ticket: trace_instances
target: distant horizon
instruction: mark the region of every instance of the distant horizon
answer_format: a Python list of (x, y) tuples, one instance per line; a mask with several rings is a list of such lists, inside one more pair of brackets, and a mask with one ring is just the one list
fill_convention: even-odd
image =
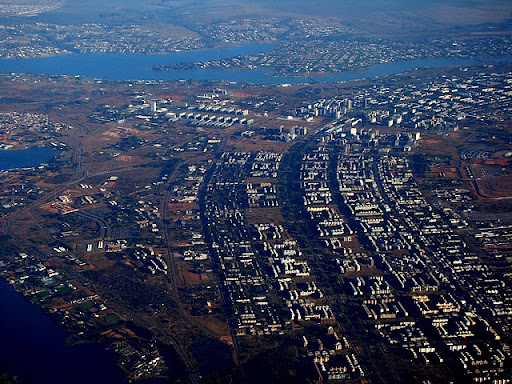
[[(360, 0), (347, 0), (342, 2), (335, 0), (325, 0), (314, 2), (303, 0), (285, 0), (277, 2), (268, 0), (247, 1), (219, 0), (178, 1), (154, 0), (135, 1), (131, 0), (115, 0), (107, 2), (96, 0), (92, 0), (85, 3), (79, 0), (66, 0), (60, 8), (49, 12), (42, 13), (30, 19), (49, 22), (68, 23), (100, 22), (105, 23), (169, 23), (179, 25), (207, 25), (211, 23), (240, 18), (281, 17), (295, 17), (299, 18), (318, 17), (337, 19), (341, 23), (375, 33), (407, 33), (424, 32), (461, 26), (478, 25), (488, 23), (496, 24), (512, 19), (512, 2), (505, 0), (452, 0), (448, 1), (436, 0), (428, 2), (416, 0)], [(48, 1), (33, 1), (33, 3), (49, 4)]]

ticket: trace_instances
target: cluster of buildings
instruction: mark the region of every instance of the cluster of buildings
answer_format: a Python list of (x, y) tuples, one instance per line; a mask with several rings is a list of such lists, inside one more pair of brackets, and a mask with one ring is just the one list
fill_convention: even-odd
[(333, 249), (343, 249), (342, 242), (351, 242), (351, 237), (354, 233), (350, 226), (334, 207), (333, 196), (330, 189), (329, 180), (330, 159), (331, 154), (326, 151), (324, 146), (319, 146), (311, 153), (304, 155), (302, 160), (301, 167), (300, 179), (303, 196), (303, 203), (317, 231), (316, 235), (323, 240), (326, 246)]
[[(14, 146), (20, 142), (36, 143), (44, 140), (47, 141), (53, 140), (53, 142), (58, 141), (62, 132), (74, 128), (71, 126), (53, 121), (46, 115), (36, 114), (26, 112), (20, 113), (16, 112), (0, 113), (0, 135), (3, 136), (3, 144), (12, 143)], [(54, 146), (61, 146), (64, 144), (54, 143)]]
[[(507, 376), (503, 369), (506, 360), (510, 358), (508, 345), (500, 343), (502, 332), (506, 332), (505, 320), (509, 315), (505, 277), (495, 269), (491, 269), (473, 252), (460, 235), (455, 232), (449, 217), (428, 202), (420, 191), (414, 179), (409, 157), (404, 152), (386, 144), (393, 143), (395, 139), (360, 134), (356, 139), (351, 133), (338, 132), (333, 136), (332, 130), (326, 140), (335, 140), (341, 149), (337, 161), (336, 177), (346, 219), (353, 224), (360, 240), (371, 253), (375, 263), (384, 274), (365, 277), (345, 277), (344, 294), (361, 304), (361, 313), (391, 347), (400, 347), (407, 351), (409, 358), (422, 364), (440, 364), (447, 358), (455, 359), (466, 376), (477, 382), (500, 380)], [(483, 229), (478, 238), (486, 239)], [(434, 337), (431, 332), (433, 328), (437, 332)]]
[[(120, 110), (107, 104), (102, 111), (90, 115), (90, 118), (100, 122), (115, 121), (119, 121), (123, 122), (127, 119), (135, 119), (143, 121), (150, 127), (158, 127), (158, 123), (168, 122), (173, 123), (180, 121), (194, 127), (224, 128), (228, 128), (234, 125), (250, 125), (254, 123), (254, 119), (250, 117), (248, 110), (229, 105), (230, 100), (225, 98), (228, 94), (227, 90), (217, 89), (211, 92), (197, 95), (197, 104), (191, 105), (187, 103), (176, 103), (171, 99), (164, 99), (152, 100), (151, 95), (137, 95), (126, 109)], [(222, 95), (223, 99), (219, 99)]]
[[(0, 196), (0, 217), (4, 217), (14, 210), (24, 206), (34, 199), (36, 199), (43, 191), (43, 189), (37, 186), (35, 181), (26, 179), (14, 184), (13, 183), (16, 179), (13, 180), (6, 177), (2, 180), (1, 184), (2, 188), (5, 192)], [(12, 175), (12, 171), (10, 171), (11, 177)]]
[(271, 42), (276, 40), (278, 34), (286, 30), (286, 26), (279, 25), (280, 20), (276, 18), (253, 18), (249, 19), (244, 19), (236, 20), (219, 23), (214, 23), (200, 27), (199, 32), (206, 37), (224, 43), (252, 43)]
[[(303, 155), (302, 160), (299, 165), (300, 190), (303, 200), (303, 206), (306, 210), (307, 226), (317, 229), (311, 233), (326, 250), (322, 263), (333, 266), (340, 274), (349, 271), (361, 271), (361, 262), (366, 264), (365, 256), (354, 250), (352, 246), (355, 239), (355, 234), (351, 224), (344, 218), (337, 206), (331, 186), (332, 160), (333, 153), (321, 139), (318, 144), (314, 144)], [(323, 377), (331, 380), (348, 379), (359, 379), (365, 376), (365, 371), (360, 362), (361, 358), (355, 350), (351, 348), (352, 343), (348, 340), (347, 336), (343, 336), (344, 342), (336, 341), (334, 350), (330, 354), (330, 359), (325, 361), (313, 361), (319, 364), (320, 370), (327, 374)], [(328, 316), (323, 318), (323, 323), (334, 319)], [(319, 298), (323, 298), (323, 294), (318, 294)], [(336, 337), (338, 332), (333, 332)], [(329, 305), (327, 311), (331, 311)]]
[(493, 56), (504, 56), (510, 54), (510, 39), (506, 37), (498, 37), (489, 39), (489, 43), (482, 47), (481, 40), (441, 39), (420, 43), (367, 38), (352, 39), (341, 33), (343, 28), (333, 26), (329, 27), (320, 25), (313, 31), (317, 36), (310, 35), (304, 38), (300, 30), (291, 32), (287, 38), (279, 37), (279, 44), (272, 50), (244, 56), (168, 66), (168, 69), (215, 69), (219, 70), (232, 69), (271, 69), (274, 74), (285, 76), (318, 76), (347, 71), (356, 71), (385, 63), (425, 59), (486, 57)]
[[(248, 219), (258, 211), (263, 217), (277, 207), (276, 187), (272, 181), (277, 175), (282, 155), (267, 151), (261, 151), (255, 154), (240, 152), (224, 153), (216, 165), (214, 173), (208, 183), (205, 199), (205, 213), (211, 244), (211, 256), (224, 297), (232, 313), (231, 324), (238, 338), (250, 335), (263, 336), (271, 334), (284, 334), (302, 324), (309, 324), (316, 332), (305, 331), (299, 354), (322, 379), (355, 379), (365, 375), (357, 354), (339, 328), (336, 315), (310, 265), (311, 256), (303, 252), (284, 226), (262, 219), (249, 225), (254, 219)], [(323, 220), (320, 224), (333, 229), (341, 219), (335, 216), (328, 220)], [(262, 204), (261, 201), (275, 201), (276, 205)], [(258, 197), (258, 205), (254, 206), (255, 192)], [(256, 183), (258, 177), (266, 182)], [(251, 181), (243, 180), (249, 176)]]
[(279, 167), (281, 161), (283, 156), (282, 153), (267, 151), (262, 151), (257, 153), (252, 163), (250, 173), (250, 177), (259, 178), (270, 178), (277, 179), (277, 174)]
[[(167, 53), (188, 50), (202, 49), (209, 46), (204, 39), (191, 33), (178, 35), (162, 30), (157, 31), (138, 25), (117, 25), (111, 26), (99, 23), (93, 23), (70, 25), (43, 23), (25, 23), (21, 24), (7, 25), (0, 27), (0, 35), (2, 39), (0, 46), (0, 58), (34, 58), (74, 53)], [(5, 9), (6, 5), (0, 5)], [(21, 5), (17, 7), (25, 7)]]
[[(96, 224), (97, 231), (92, 239), (87, 235), (81, 240), (77, 240), (86, 254), (97, 252), (105, 252), (110, 255), (115, 254), (121, 255), (128, 261), (127, 265), (152, 275), (168, 274), (168, 265), (160, 250), (155, 251), (153, 247), (163, 245), (163, 234), (161, 230), (161, 218), (160, 205), (157, 200), (152, 200), (154, 191), (161, 186), (169, 175), (163, 174), (156, 180), (148, 184), (140, 186), (138, 196), (127, 196), (116, 190), (126, 181), (120, 176), (110, 176), (97, 183), (79, 183), (76, 189), (69, 189), (66, 195), (61, 195), (55, 200), (41, 207), (45, 210), (62, 215), (72, 215), (78, 220), (83, 220)], [(77, 239), (80, 232), (86, 232), (85, 227), (75, 227), (70, 231), (61, 231), (61, 238)]]
[[(167, 372), (167, 364), (154, 343), (150, 344), (144, 348), (140, 348), (136, 343), (130, 343), (126, 340), (121, 340), (112, 343), (113, 350), (121, 357), (120, 366), (127, 373), (130, 380), (134, 381), (147, 379), (149, 377), (165, 377)], [(125, 333), (131, 336), (134, 334), (130, 334), (130, 330), (121, 330), (121, 332), (113, 334), (109, 336), (115, 337), (117, 335)]]
[[(65, 131), (72, 130), (72, 126), (53, 121), (46, 115), (23, 112), (0, 113), (0, 136), (2, 140), (0, 151), (6, 151), (24, 149), (29, 145), (55, 149), (65, 149), (66, 145), (61, 141)], [(10, 152), (5, 152), (5, 159), (2, 165), (3, 169), (1, 183), (3, 192), (0, 197), (0, 217), (4, 216), (18, 208), (24, 206), (41, 195), (44, 189), (38, 183), (37, 172), (27, 172), (29, 168), (36, 170), (33, 166), (23, 169), (18, 162), (20, 156), (14, 156), (9, 160)], [(48, 163), (42, 163), (36, 167), (42, 169), (50, 167)], [(30, 148), (25, 156), (31, 157)]]
[(33, 4), (23, 4), (9, 3), (0, 5), (0, 14), (3, 16), (19, 16), (30, 17), (38, 15), (39, 13), (48, 12), (57, 9), (61, 6), (61, 2), (56, 2), (52, 4), (41, 5)]
[(263, 182), (261, 183), (248, 183), (246, 189), (247, 187), (248, 203), (250, 208), (262, 207), (275, 207), (279, 206), (279, 202), (276, 195), (276, 186), (270, 182)]
[(128, 328), (124, 326), (120, 316), (113, 311), (99, 295), (95, 293), (83, 279), (70, 279), (68, 271), (52, 262), (52, 257), (58, 255), (66, 263), (79, 265), (87, 270), (90, 266), (76, 258), (71, 250), (61, 247), (55, 247), (47, 250), (47, 255), (37, 257), (30, 253), (20, 252), (11, 258), (0, 261), (0, 275), (11, 284), (30, 301), (49, 310), (52, 315), (71, 332), (72, 342), (82, 342), (90, 338), (95, 339), (99, 336), (94, 334), (98, 326), (111, 328), (99, 337), (104, 337), (107, 342), (115, 340), (111, 345), (119, 354), (119, 363), (130, 379), (141, 379), (152, 377), (165, 376), (168, 367), (155, 346), (140, 339)]
[(330, 116), (349, 126), (357, 128), (363, 125), (376, 125), (404, 129), (454, 131), (474, 123), (491, 125), (500, 121), (499, 113), (512, 113), (512, 106), (510, 102), (510, 92), (512, 91), (511, 74), (506, 72), (492, 73), (476, 73), (468, 77), (462, 71), (460, 76), (440, 76), (420, 85), (413, 82), (394, 87), (382, 84), (370, 86), (348, 97), (340, 98), (323, 99), (304, 107), (298, 108), (295, 113), (300, 116)]
[(182, 300), (190, 304), (190, 313), (196, 315), (216, 314), (221, 306), (220, 288), (210, 282), (214, 279), (212, 261), (204, 233), (199, 202), (200, 189), (204, 182), (206, 171), (209, 165), (205, 160), (196, 159), (182, 165), (178, 171), (183, 177), (177, 178), (168, 192), (168, 210), (167, 217), (169, 221), (168, 227), (172, 257), (177, 257), (184, 266), (197, 277), (195, 281), (187, 281), (186, 287), (182, 289), (181, 296)]
[(147, 270), (153, 275), (158, 273), (168, 274), (168, 266), (165, 260), (162, 255), (155, 254), (154, 250), (150, 247), (145, 247), (141, 244), (137, 244), (130, 254), (132, 262), (137, 261), (143, 270)]
[(275, 333), (282, 333), (283, 321), (280, 308), (275, 303), (273, 289), (261, 262), (260, 253), (253, 242), (244, 212), (247, 203), (246, 186), (243, 179), (245, 167), (250, 163), (251, 153), (239, 152), (237, 153), (223, 153), (208, 184), (205, 199), (205, 214), (211, 238), (212, 258), (218, 272), (217, 276), (224, 299), (231, 308), (234, 318), (231, 322), (231, 326), (238, 336), (249, 335), (259, 335)]
[(171, 119), (176, 118), (186, 120), (188, 120), (188, 123), (192, 126), (226, 128), (230, 127), (235, 124), (245, 125), (249, 125), (253, 124), (254, 120), (252, 119), (242, 118), (229, 116), (217, 115), (212, 115), (196, 113), (190, 113), (182, 112), (178, 114), (171, 113), (167, 114)]

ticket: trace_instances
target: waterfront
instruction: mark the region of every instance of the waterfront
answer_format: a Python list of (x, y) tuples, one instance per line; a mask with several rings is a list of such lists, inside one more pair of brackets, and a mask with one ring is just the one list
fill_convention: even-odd
[[(0, 370), (8, 373), (19, 378), (20, 382), (24, 384), (41, 384), (50, 383), (54, 384), (81, 383), (109, 383), (117, 384), (125, 383), (124, 375), (117, 366), (115, 354), (108, 351), (100, 345), (86, 344), (71, 346), (66, 346), (66, 331), (38, 307), (32, 304), (16, 291), (4, 279), (0, 278), (0, 337), (2, 344), (0, 351)], [(23, 150), (0, 150), (0, 170), (4, 171), (13, 169), (35, 167), (50, 160), (59, 152), (55, 149), (42, 147), (33, 147)], [(95, 366), (94, 371), (87, 368), (91, 366)]]
[(39, 74), (81, 76), (99, 79), (116, 81), (137, 80), (162, 80), (167, 81), (184, 80), (207, 81), (225, 81), (244, 82), (258, 84), (288, 84), (323, 82), (334, 82), (349, 81), (397, 74), (420, 68), (460, 66), (472, 65), (481, 62), (512, 61), (512, 56), (476, 59), (462, 59), (444, 58), (424, 59), (390, 62), (377, 65), (363, 71), (335, 73), (327, 76), (309, 77), (286, 77), (270, 76), (267, 70), (214, 70), (208, 69), (157, 71), (152, 68), (163, 65), (199, 62), (240, 56), (269, 51), (274, 46), (271, 44), (250, 44), (230, 48), (203, 50), (160, 55), (132, 54), (113, 54), (79, 53), (51, 57), (32, 59), (0, 59), (0, 73), (34, 73)]
[(38, 307), (32, 304), (16, 291), (4, 279), (0, 278), (0, 335), (2, 346), (0, 350), (0, 371), (5, 371), (19, 379), (22, 384), (64, 384), (73, 383), (120, 384), (126, 382), (121, 370), (117, 367), (114, 353), (107, 350), (100, 345), (86, 344), (71, 346), (65, 346), (66, 331), (54, 321)]
[[(247, 55), (270, 50), (274, 46), (270, 44), (251, 44), (222, 49), (213, 49), (184, 52), (179, 52), (171, 54), (146, 54), (78, 53), (35, 59), (6, 59), (0, 60), (0, 72), (7, 73), (35, 73), (39, 74), (81, 76), (114, 81), (127, 80), (207, 80), (252, 81), (265, 76), (263, 72), (253, 78), (251, 75), (253, 71), (234, 71), (230, 74), (226, 71), (154, 71), (152, 67), (162, 64), (174, 64), (226, 58), (242, 55)], [(269, 78), (269, 83), (273, 79)]]

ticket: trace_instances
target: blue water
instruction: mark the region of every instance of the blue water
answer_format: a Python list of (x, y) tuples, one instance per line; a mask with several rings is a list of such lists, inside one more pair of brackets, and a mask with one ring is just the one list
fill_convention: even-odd
[(32, 304), (14, 290), (4, 279), (0, 278), (0, 370), (8, 373), (17, 376), (22, 384), (125, 384), (126, 380), (121, 370), (117, 367), (115, 354), (98, 345), (78, 345), (69, 347), (64, 345), (66, 335), (64, 329), (51, 319), (38, 307)]
[(24, 150), (0, 150), (0, 171), (9, 170), (19, 168), (24, 168), (37, 167), (42, 163), (47, 162), (53, 158), (58, 152), (57, 150), (43, 147), (32, 147)]
[[(105, 54), (87, 53), (81, 54), (77, 53), (44, 58), (30, 59), (0, 59), (0, 72), (7, 73), (33, 73), (55, 75), (76, 75), (107, 80), (214, 80), (247, 81), (247, 77), (252, 71), (218, 71), (202, 70), (180, 71), (156, 71), (151, 68), (158, 65), (186, 63), (219, 59), (243, 55), (253, 54), (270, 50), (274, 46), (271, 44), (250, 44), (230, 48), (205, 50), (167, 54)], [(262, 71), (262, 76), (266, 77)]]
[[(7, 73), (32, 73), (54, 75), (74, 75), (107, 80), (205, 80), (245, 82), (259, 84), (307, 83), (316, 82), (334, 82), (347, 81), (391, 75), (405, 72), (418, 68), (456, 66), (460, 66), (476, 64), (480, 60), (472, 59), (424, 59), (393, 62), (377, 65), (367, 70), (359, 72), (345, 72), (323, 77), (270, 77), (267, 70), (212, 70), (206, 69), (179, 71), (155, 71), (151, 67), (160, 65), (186, 63), (233, 57), (267, 51), (272, 48), (273, 44), (252, 44), (223, 49), (194, 51), (160, 55), (130, 54), (71, 54), (45, 58), (29, 59), (0, 59), (0, 72)], [(496, 57), (484, 61), (512, 61), (512, 56)]]

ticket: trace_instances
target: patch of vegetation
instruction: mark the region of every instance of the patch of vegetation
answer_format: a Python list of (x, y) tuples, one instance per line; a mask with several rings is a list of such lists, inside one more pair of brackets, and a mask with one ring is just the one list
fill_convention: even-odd
[(180, 384), (180, 383), (184, 384), (189, 382), (187, 376), (186, 368), (182, 361), (180, 357), (172, 346), (167, 344), (159, 343), (157, 348), (164, 359), (169, 369), (167, 374), (169, 377), (169, 382)]
[(501, 213), (512, 212), (512, 200), (503, 199), (505, 200), (486, 201), (476, 205), (476, 210), (482, 212), (497, 213)]
[(19, 381), (14, 377), (8, 374), (0, 372), (0, 384), (19, 384)]
[(307, 383), (306, 377), (308, 377), (307, 366), (299, 357), (297, 348), (291, 340), (281, 340), (276, 348), (262, 352), (253, 358), (249, 360), (245, 366), (245, 371), (248, 383), (252, 384), (273, 382), (278, 383), (303, 384)]
[(57, 175), (48, 180), (48, 183), (55, 184), (61, 184), (69, 181), (71, 177), (71, 174), (67, 174), (61, 173)]
[(0, 257), (12, 256), (12, 255), (17, 253), (20, 251), (19, 248), (14, 245), (10, 242), (11, 238), (9, 235), (1, 235), (0, 238)]
[(219, 378), (229, 376), (234, 367), (234, 364), (230, 347), (213, 338), (204, 338), (188, 347), (188, 349), (193, 355), (198, 363), (198, 368), (202, 375), (212, 374), (212, 378), (217, 377)]
[(411, 162), (412, 168), (414, 175), (418, 177), (423, 178), (425, 177), (425, 173), (428, 171), (429, 167), (427, 159), (422, 155), (420, 154), (416, 154), (411, 157)]
[(174, 308), (175, 304), (171, 298), (169, 293), (160, 288), (148, 284), (144, 282), (128, 276), (118, 276), (111, 279), (111, 289), (118, 294), (127, 306), (140, 310), (156, 302), (163, 304), (169, 308)]
[(84, 302), (83, 302), (79, 304), (80, 308), (81, 308), (85, 311), (90, 310), (88, 309), (92, 308), (93, 304), (91, 301), (86, 301)]
[(112, 149), (115, 149), (123, 151), (127, 151), (139, 148), (147, 142), (144, 140), (138, 139), (137, 136), (133, 135), (125, 138), (122, 138), (118, 143), (111, 146)]
[(114, 324), (118, 323), (120, 319), (117, 315), (113, 314), (109, 314), (105, 316), (105, 320), (106, 320), (108, 324)]
[(61, 287), (56, 288), (57, 293), (61, 295), (65, 295), (71, 292), (73, 290), (67, 286), (59, 286)]

